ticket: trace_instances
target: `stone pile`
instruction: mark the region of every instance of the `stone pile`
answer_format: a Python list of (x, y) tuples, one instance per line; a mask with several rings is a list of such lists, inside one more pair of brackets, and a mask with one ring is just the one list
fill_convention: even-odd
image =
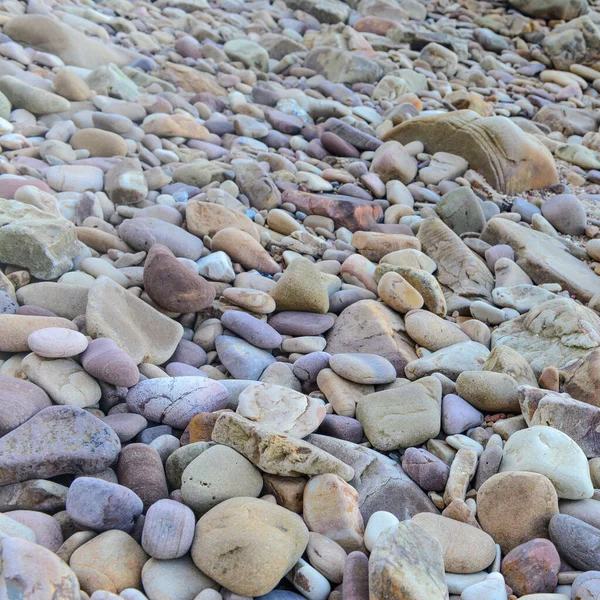
[(595, 0), (101, 0), (3, 0), (0, 11), (0, 599), (34, 600), (600, 600), (600, 4)]

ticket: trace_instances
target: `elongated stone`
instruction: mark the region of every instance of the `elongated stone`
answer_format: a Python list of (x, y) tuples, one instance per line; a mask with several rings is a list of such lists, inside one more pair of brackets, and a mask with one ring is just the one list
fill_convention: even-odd
[(327, 473), (337, 474), (348, 482), (354, 476), (354, 470), (333, 456), (305, 441), (281, 434), (252, 422), (234, 413), (222, 413), (215, 424), (212, 435), (213, 441), (229, 446), (244, 456), (260, 469), (268, 473), (287, 476), (316, 475)]

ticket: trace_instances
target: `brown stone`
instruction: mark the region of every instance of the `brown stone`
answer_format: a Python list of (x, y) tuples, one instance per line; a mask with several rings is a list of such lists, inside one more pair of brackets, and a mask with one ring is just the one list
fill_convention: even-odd
[(187, 426), (186, 430), (189, 434), (189, 443), (202, 442), (207, 442), (211, 441), (212, 431), (216, 422), (216, 421), (222, 412), (234, 412), (229, 409), (226, 409), (213, 412), (202, 412), (195, 415)]
[(201, 238), (207, 235), (213, 237), (219, 230), (231, 227), (239, 229), (252, 236), (255, 240), (259, 241), (259, 235), (255, 226), (248, 216), (242, 212), (231, 209), (219, 204), (213, 203), (190, 200), (186, 206), (186, 223), (188, 231)]
[(169, 249), (161, 244), (153, 244), (148, 252), (144, 267), (143, 277), (145, 289), (148, 295), (157, 305), (166, 310), (177, 313), (194, 313), (204, 310), (211, 304), (215, 297), (215, 289), (202, 277), (180, 262)]
[(555, 546), (551, 541), (544, 539), (534, 539), (512, 549), (502, 561), (501, 570), (507, 584), (518, 597), (530, 594), (537, 594), (550, 593), (554, 591), (558, 582), (558, 573), (561, 566), (561, 559)]
[(277, 504), (295, 513), (301, 514), (303, 509), (303, 498), (306, 480), (300, 477), (286, 477), (264, 473), (263, 477), (265, 492), (274, 496), (277, 500)]
[(535, 538), (549, 539), (548, 527), (551, 517), (559, 513), (557, 493), (552, 483), (545, 475), (529, 472), (504, 472), (492, 476), (479, 488), (477, 499), (478, 517), (482, 529), (492, 536), (495, 542), (499, 544), (504, 554), (516, 547)]
[(369, 201), (359, 199), (349, 196), (321, 194), (316, 194), (294, 190), (285, 190), (282, 195), (282, 201), (294, 204), (298, 210), (310, 215), (318, 215), (328, 217), (334, 220), (336, 227), (345, 227), (352, 231), (364, 230), (368, 231), (378, 222), (383, 220), (383, 212), (380, 206)]
[(213, 237), (211, 248), (213, 252), (220, 251), (224, 251), (234, 262), (238, 262), (247, 270), (255, 269), (261, 272), (269, 274), (274, 274), (280, 272), (280, 267), (263, 247), (249, 234), (241, 230), (232, 227), (228, 227), (217, 232)]
[(117, 476), (120, 484), (132, 490), (140, 497), (144, 504), (144, 511), (157, 501), (169, 497), (166, 478), (161, 458), (155, 449), (146, 444), (134, 443), (126, 446), (120, 453), (117, 465)]
[(461, 156), (467, 160), (470, 167), (482, 173), (489, 184), (501, 192), (512, 193), (533, 189), (543, 189), (559, 182), (554, 159), (550, 152), (543, 144), (527, 134), (508, 119), (504, 117), (483, 117), (472, 111), (466, 110), (447, 113), (424, 116), (411, 119), (397, 126), (384, 136), (383, 141), (396, 140), (404, 144), (417, 140), (423, 143), (428, 153), (449, 152)]
[(382, 303), (371, 300), (362, 300), (351, 305), (342, 312), (327, 336), (327, 342), (326, 351), (331, 354), (346, 353), (356, 353), (377, 354), (389, 360), (394, 366), (399, 374), (403, 377), (405, 365), (417, 358), (414, 349), (414, 344), (405, 333), (404, 323), (401, 317)]

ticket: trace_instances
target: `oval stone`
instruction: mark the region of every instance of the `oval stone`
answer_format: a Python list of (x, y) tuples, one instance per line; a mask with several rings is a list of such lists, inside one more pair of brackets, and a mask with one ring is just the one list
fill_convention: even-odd
[(145, 444), (134, 443), (128, 445), (121, 451), (116, 469), (119, 482), (137, 494), (142, 501), (145, 510), (161, 499), (168, 498), (168, 487), (161, 457), (156, 450)]
[(507, 584), (517, 596), (522, 596), (530, 594), (552, 593), (558, 584), (558, 574), (561, 564), (560, 557), (553, 543), (545, 539), (534, 539), (511, 550), (502, 561), (501, 570)]
[(191, 509), (179, 502), (167, 499), (157, 501), (148, 509), (144, 523), (141, 542), (143, 548), (152, 558), (167, 560), (178, 558), (186, 554), (190, 548), (193, 540), (195, 528), (195, 516)]
[(572, 516), (560, 514), (552, 517), (549, 526), (550, 538), (555, 545), (559, 553), (564, 560), (578, 569), (585, 571), (600, 570), (600, 530)]
[(210, 412), (226, 408), (227, 404), (228, 392), (226, 388), (216, 381), (207, 378), (193, 377), (165, 377), (142, 381), (131, 388), (126, 397), (127, 406), (130, 411), (141, 415), (151, 421), (166, 424), (179, 429), (185, 429), (193, 417), (200, 412)]
[(91, 341), (81, 357), (81, 363), (86, 372), (95, 378), (110, 384), (123, 387), (131, 387), (139, 381), (139, 372), (135, 361), (110, 338), (99, 338)]
[(81, 353), (87, 348), (88, 344), (87, 338), (80, 333), (72, 330), (58, 327), (51, 327), (32, 332), (28, 338), (28, 343), (31, 350), (40, 356), (48, 358), (66, 358), (75, 356)]
[(390, 361), (381, 356), (373, 354), (357, 354), (344, 353), (340, 354), (335, 354), (329, 359), (330, 367), (335, 373), (344, 378), (355, 383), (364, 384), (385, 384), (393, 382), (396, 378), (396, 370)]
[(148, 251), (153, 244), (161, 244), (165, 246), (176, 256), (196, 261), (200, 256), (204, 245), (199, 238), (179, 227), (170, 223), (151, 217), (138, 217), (125, 220), (118, 229), (119, 236), (134, 249)]
[(132, 491), (124, 486), (108, 482), (98, 478), (79, 477), (70, 485), (66, 500), (66, 510), (73, 521), (82, 528), (100, 532), (116, 529), (130, 533), (134, 529), (136, 522), (143, 510), (143, 504), (140, 498)]
[(221, 318), (221, 322), (223, 326), (232, 331), (254, 346), (265, 349), (278, 348), (282, 342), (282, 336), (270, 325), (244, 312), (235, 310), (229, 310), (224, 313)]

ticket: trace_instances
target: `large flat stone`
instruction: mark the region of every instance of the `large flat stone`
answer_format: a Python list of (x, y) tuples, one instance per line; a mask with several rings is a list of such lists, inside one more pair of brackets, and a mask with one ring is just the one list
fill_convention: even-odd
[(404, 321), (397, 313), (387, 307), (383, 303), (372, 300), (362, 300), (351, 305), (342, 312), (327, 336), (327, 345), (325, 350), (331, 354), (348, 353), (355, 353), (376, 354), (385, 358), (393, 364), (399, 376), (404, 376), (404, 368), (410, 362), (417, 359), (414, 349), (414, 344), (405, 333)]
[(92, 338), (107, 337), (115, 341), (117, 345), (128, 353), (136, 363), (149, 362), (157, 365), (166, 362), (172, 355), (183, 334), (183, 326), (161, 313), (109, 278), (100, 276), (89, 290), (86, 317), (87, 331)]
[(504, 219), (491, 219), (487, 224), (482, 233), (481, 239), (491, 245), (506, 244), (513, 248), (516, 262), (529, 276), (536, 284), (551, 283), (558, 283), (581, 301), (587, 302), (592, 296), (600, 291), (600, 277), (586, 264), (569, 253), (564, 245), (557, 239), (535, 230), (527, 228)]
[(449, 152), (460, 156), (467, 160), (471, 168), (483, 174), (489, 184), (501, 192), (514, 193), (525, 190), (545, 188), (559, 182), (554, 159), (549, 150), (533, 137), (526, 133), (504, 116), (482, 117), (473, 111), (462, 110), (454, 112), (417, 117), (400, 124), (383, 136), (383, 141), (396, 140), (404, 144), (417, 140), (423, 143), (428, 153)]
[(417, 513), (428, 512), (437, 513), (437, 510), (429, 498), (409, 476), (405, 473), (400, 464), (379, 452), (351, 442), (318, 434), (311, 434), (305, 440), (334, 456), (353, 468), (355, 476), (348, 482), (359, 492), (359, 507), (365, 523), (373, 513), (379, 511), (387, 511), (392, 513), (400, 520), (408, 519)]
[(39, 478), (45, 479), (65, 474), (94, 474), (104, 470), (115, 461), (121, 448), (119, 439), (113, 429), (85, 410), (72, 406), (51, 406), (40, 411), (19, 427), (0, 439), (0, 485), (4, 485)]

